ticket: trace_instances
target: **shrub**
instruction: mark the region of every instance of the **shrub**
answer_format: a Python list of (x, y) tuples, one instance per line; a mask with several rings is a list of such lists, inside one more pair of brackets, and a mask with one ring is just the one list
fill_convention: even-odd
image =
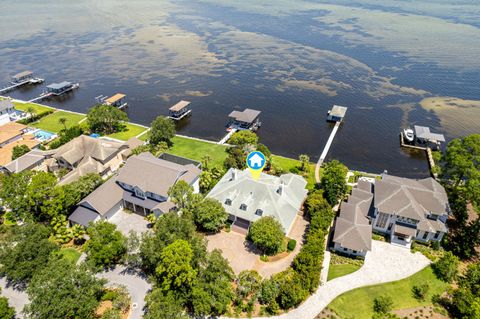
[(330, 204), (333, 205), (337, 204), (338, 201), (341, 200), (347, 191), (346, 177), (348, 172), (348, 168), (336, 160), (334, 160), (325, 164), (325, 168), (321, 180), (321, 184), (324, 191), (325, 197)]
[(433, 269), (438, 278), (446, 282), (450, 283), (456, 278), (458, 271), (459, 259), (450, 252), (446, 252), (443, 257), (439, 259), (436, 263), (433, 264)]
[(291, 238), (288, 242), (287, 246), (287, 250), (291, 252), (292, 251), (295, 249), (297, 241), (296, 243), (296, 240), (292, 239)]
[(59, 138), (58, 138), (53, 141), (49, 144), (50, 149), (55, 149), (67, 143), (73, 139), (83, 134), (83, 129), (79, 126), (72, 126), (72, 127), (65, 129), (67, 130), (62, 130), (59, 134)]
[(392, 310), (393, 304), (393, 300), (388, 296), (381, 296), (374, 299), (374, 301), (373, 310), (378, 313), (387, 313)]
[(18, 123), (25, 125), (27, 125), (30, 123), (36, 122), (42, 118), (55, 112), (55, 110), (49, 110), (38, 114), (37, 114), (31, 117), (23, 119), (18, 121)]
[(415, 285), (412, 289), (413, 294), (415, 298), (421, 300), (425, 300), (425, 299), (430, 287), (428, 283), (426, 283), (419, 285)]

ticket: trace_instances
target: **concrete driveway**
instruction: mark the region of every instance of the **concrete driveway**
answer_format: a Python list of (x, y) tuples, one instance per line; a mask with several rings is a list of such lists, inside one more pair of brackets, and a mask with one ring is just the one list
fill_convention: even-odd
[(137, 273), (129, 273), (124, 266), (118, 266), (112, 270), (107, 272), (103, 272), (97, 275), (98, 278), (103, 278), (108, 280), (107, 286), (111, 286), (124, 285), (127, 289), (129, 293), (132, 300), (132, 309), (129, 319), (139, 319), (143, 317), (144, 311), (145, 303), (144, 299), (148, 291), (152, 289), (151, 285), (147, 282), (145, 277), (142, 276)]
[(331, 280), (319, 287), (316, 292), (297, 308), (287, 313), (277, 316), (268, 317), (274, 319), (314, 319), (330, 302), (343, 293), (360, 287), (400, 280), (410, 276), (428, 266), (431, 262), (425, 256), (418, 252), (414, 254), (407, 249), (378, 241), (372, 241), (372, 250), (367, 255), (363, 266), (357, 271), (351, 274)]
[(124, 235), (128, 236), (129, 231), (132, 230), (140, 234), (148, 230), (147, 226), (148, 222), (141, 216), (130, 212), (126, 212), (122, 209), (114, 214), (109, 220), (109, 221), (117, 226), (118, 230), (120, 230)]
[(297, 243), (295, 250), (284, 257), (276, 261), (264, 262), (260, 260), (261, 253), (250, 243), (245, 239), (245, 235), (233, 231), (229, 232), (222, 232), (212, 235), (207, 236), (208, 243), (207, 247), (209, 251), (216, 249), (222, 250), (222, 254), (229, 262), (236, 275), (245, 270), (256, 270), (262, 277), (267, 278), (288, 268), (301, 247), (303, 242), (303, 236), (308, 222), (298, 215), (290, 232), (289, 237), (295, 239)]
[(0, 295), (8, 298), (9, 305), (15, 308), (16, 314), (16, 318), (23, 318), (22, 311), (25, 305), (29, 303), (29, 301), (27, 293), (23, 291), (17, 290), (12, 287), (11, 286), (7, 287), (7, 281), (5, 277), (0, 278), (0, 284), (1, 290)]

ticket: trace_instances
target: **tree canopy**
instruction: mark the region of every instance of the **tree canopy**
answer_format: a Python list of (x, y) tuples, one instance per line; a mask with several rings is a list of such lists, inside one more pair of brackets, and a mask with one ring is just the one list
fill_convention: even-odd
[(21, 144), (23, 145), (17, 145), (13, 147), (12, 152), (12, 161), (16, 159), (29, 152), (30, 150), (30, 149), (27, 145)]
[(195, 223), (203, 229), (207, 231), (217, 231), (224, 226), (228, 218), (228, 214), (225, 210), (222, 204), (218, 201), (214, 199), (210, 198), (206, 198), (194, 208), (194, 213)]
[(193, 187), (184, 181), (180, 180), (172, 186), (170, 188), (168, 191), (168, 195), (171, 199), (172, 202), (176, 204), (177, 208), (181, 210), (185, 208), (189, 205), (190, 201), (192, 198), (193, 191)]
[(117, 230), (115, 225), (103, 220), (91, 224), (87, 231), (90, 238), (85, 245), (85, 251), (87, 255), (87, 262), (96, 268), (107, 267), (111, 266), (118, 262), (124, 255), (126, 251), (126, 239), (121, 232)]
[(333, 160), (324, 164), (324, 169), (323, 174), (321, 180), (321, 185), (325, 196), (327, 200), (331, 205), (335, 205), (339, 200), (343, 198), (347, 190), (346, 177), (348, 172), (348, 168), (337, 160)]
[(157, 145), (162, 142), (166, 142), (169, 146), (173, 144), (171, 140), (175, 135), (176, 131), (174, 122), (170, 119), (163, 116), (157, 116), (151, 124), (150, 130), (148, 134), (148, 139), (149, 143), (153, 145)]
[(269, 255), (273, 255), (279, 252), (282, 246), (285, 237), (283, 229), (281, 225), (274, 217), (270, 216), (265, 216), (252, 223), (249, 230), (248, 238), (251, 239), (255, 246), (259, 249), (265, 254)]
[(22, 284), (29, 281), (34, 274), (45, 267), (49, 259), (52, 252), (59, 249), (53, 242), (49, 241), (50, 232), (48, 228), (39, 224), (29, 224), (20, 227), (14, 235), (8, 237), (2, 244), (0, 251), (0, 258), (1, 262), (0, 269), (0, 273), (6, 275), (9, 280), (18, 284)]
[(95, 309), (97, 308), (103, 289), (104, 281), (96, 278), (93, 274), (82, 268), (78, 268), (72, 263), (63, 259), (53, 260), (34, 276), (27, 290), (31, 303), (25, 307), (26, 314), (33, 318), (41, 319), (62, 318), (93, 318)]
[(122, 130), (125, 126), (121, 123), (128, 121), (128, 117), (126, 113), (113, 106), (103, 105), (96, 105), (89, 110), (87, 114), (87, 122), (91, 131), (94, 132), (104, 134), (111, 134)]
[(254, 145), (256, 146), (258, 142), (258, 136), (253, 132), (249, 130), (243, 130), (235, 132), (228, 141), (229, 144), (242, 146), (246, 144)]
[(14, 319), (15, 317), (15, 310), (14, 308), (9, 306), (8, 299), (5, 297), (0, 297), (0, 318), (3, 319)]

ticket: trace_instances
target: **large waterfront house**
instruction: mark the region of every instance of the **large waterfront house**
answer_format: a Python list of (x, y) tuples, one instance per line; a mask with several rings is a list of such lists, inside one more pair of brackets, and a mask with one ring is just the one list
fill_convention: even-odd
[[(427, 243), (434, 241), (441, 241), (447, 230), (446, 221), (450, 212), (447, 195), (444, 188), (433, 178), (417, 179), (411, 179), (382, 174), (382, 178), (373, 184), (373, 204), (369, 209), (357, 199), (360, 190), (368, 190), (363, 183), (353, 190), (347, 203), (343, 203), (335, 225), (333, 243), (335, 250), (349, 254), (363, 256), (370, 248), (371, 235), (367, 237), (367, 228), (376, 232), (386, 234), (392, 244), (409, 247), (414, 240)], [(351, 198), (356, 206), (354, 215), (350, 212), (355, 209), (350, 206)], [(348, 223), (343, 220), (345, 215), (350, 216)], [(363, 247), (358, 246), (360, 241)]]
[(194, 162), (180, 164), (176, 162), (155, 157), (150, 153), (143, 153), (130, 157), (122, 168), (106, 182), (82, 200), (76, 209), (69, 217), (71, 223), (87, 226), (91, 222), (101, 219), (108, 220), (121, 210), (126, 209), (142, 216), (146, 216), (152, 213), (158, 216), (171, 210), (176, 206), (169, 200), (168, 189), (182, 179), (194, 188), (194, 192), (199, 192), (199, 178), (201, 171), (198, 164)]
[(278, 220), (284, 229), (285, 234), (289, 234), (296, 217), (302, 206), (307, 194), (306, 185), (307, 183), (303, 177), (293, 174), (286, 174), (279, 177), (262, 173), (256, 181), (248, 170), (238, 170), (232, 167), (208, 194), (207, 197), (216, 199), (221, 203), (229, 215), (229, 220), (232, 224), (233, 228), (245, 233), (248, 229), (251, 223), (264, 216), (272, 216)]

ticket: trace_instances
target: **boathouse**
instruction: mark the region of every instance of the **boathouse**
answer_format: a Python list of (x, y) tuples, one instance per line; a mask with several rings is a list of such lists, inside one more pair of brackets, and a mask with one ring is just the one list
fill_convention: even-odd
[(183, 100), (182, 100), (170, 108), (169, 109), (169, 114), (168, 118), (172, 119), (177, 121), (192, 113), (191, 112), (191, 108), (190, 110), (189, 106), (191, 102)]
[(17, 83), (21, 83), (30, 80), (33, 76), (33, 72), (29, 71), (24, 71), (12, 76), (12, 84)]
[(256, 131), (261, 125), (261, 121), (260, 123), (259, 118), (261, 111), (250, 109), (248, 108), (241, 112), (239, 111), (234, 111), (229, 114), (230, 121), (228, 125), (231, 129), (245, 130), (249, 130)]
[(47, 92), (55, 95), (59, 95), (62, 94), (67, 91), (71, 90), (74, 86), (75, 85), (70, 82), (66, 81), (64, 81), (60, 83), (53, 83), (47, 86)]
[(343, 106), (334, 105), (332, 109), (329, 111), (328, 112), (327, 121), (334, 122), (342, 122), (348, 108)]
[(115, 94), (115, 95), (108, 98), (104, 100), (105, 105), (113, 106), (118, 108), (121, 109), (127, 106), (129, 106), (128, 105), (125, 99), (127, 95), (120, 93)]
[(430, 143), (437, 144), (437, 145), (441, 142), (445, 142), (445, 138), (443, 134), (433, 133), (431, 132), (429, 127), (419, 126), (415, 125), (414, 127), (415, 133), (416, 138), (419, 143)]

